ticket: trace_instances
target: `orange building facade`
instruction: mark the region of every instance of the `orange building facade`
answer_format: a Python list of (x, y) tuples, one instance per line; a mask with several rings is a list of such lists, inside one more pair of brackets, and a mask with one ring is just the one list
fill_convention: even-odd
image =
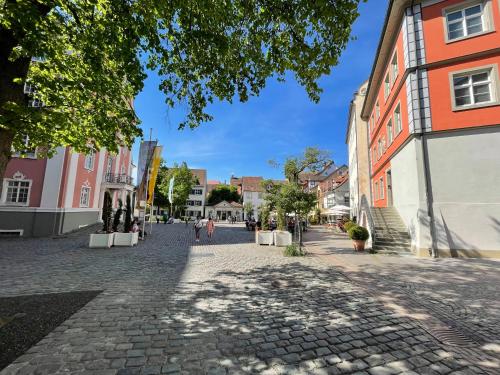
[(431, 0), (421, 1), (391, 0), (368, 86), (362, 117), (368, 124), (372, 202), (375, 207), (395, 207), (406, 225), (411, 236), (413, 252), (420, 255), (500, 257), (500, 146), (500, 0)]

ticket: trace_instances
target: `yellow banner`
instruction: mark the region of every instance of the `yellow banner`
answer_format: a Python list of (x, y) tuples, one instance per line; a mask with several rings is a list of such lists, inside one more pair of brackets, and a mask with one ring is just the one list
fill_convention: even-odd
[(154, 150), (152, 161), (151, 173), (150, 175), (148, 189), (148, 198), (147, 203), (150, 204), (152, 203), (154, 190), (161, 160), (162, 146), (156, 146)]

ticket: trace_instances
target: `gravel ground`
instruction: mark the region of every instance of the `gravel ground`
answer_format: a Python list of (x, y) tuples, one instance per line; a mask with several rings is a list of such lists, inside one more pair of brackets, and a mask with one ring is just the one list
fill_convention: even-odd
[(0, 298), (0, 317), (4, 325), (0, 325), (0, 371), (31, 347), (98, 295), (101, 291), (80, 291), (82, 292), (58, 293)]

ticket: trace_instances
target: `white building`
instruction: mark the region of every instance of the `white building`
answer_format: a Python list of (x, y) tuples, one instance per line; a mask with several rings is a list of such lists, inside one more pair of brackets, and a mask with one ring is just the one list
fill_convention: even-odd
[(203, 217), (205, 216), (205, 208), (207, 192), (207, 173), (205, 169), (190, 169), (193, 174), (197, 180), (197, 184), (192, 187), (191, 193), (188, 198), (186, 202), (186, 216), (187, 216), (193, 219), (198, 216)]

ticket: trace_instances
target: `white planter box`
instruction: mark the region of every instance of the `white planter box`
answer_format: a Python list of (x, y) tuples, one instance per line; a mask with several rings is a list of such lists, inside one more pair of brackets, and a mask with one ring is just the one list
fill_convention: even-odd
[(292, 236), (290, 232), (286, 231), (279, 231), (277, 230), (273, 232), (274, 234), (274, 242), (275, 246), (281, 247), (285, 247), (292, 244)]
[(122, 233), (116, 232), (114, 237), (114, 246), (133, 246), (137, 244), (138, 242), (138, 238), (139, 234), (138, 232), (128, 233)]
[(256, 234), (256, 243), (260, 245), (272, 245), (273, 243), (273, 232), (271, 231), (258, 231)]
[(178, 224), (181, 223), (181, 219), (174, 219), (174, 224)]
[(114, 237), (114, 233), (92, 233), (91, 235), (90, 233), (90, 238), (89, 247), (92, 248), (109, 248), (113, 245)]

